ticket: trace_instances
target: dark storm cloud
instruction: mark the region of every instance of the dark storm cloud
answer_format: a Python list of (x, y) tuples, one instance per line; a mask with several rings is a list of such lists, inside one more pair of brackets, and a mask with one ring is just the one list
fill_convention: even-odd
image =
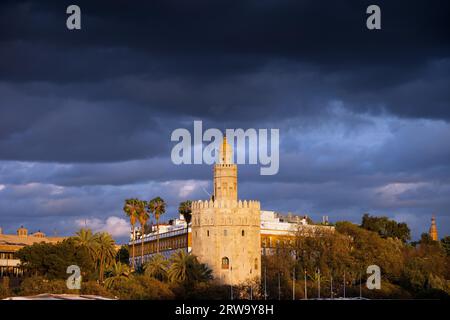
[[(4, 7), (2, 18), (3, 28), (0, 77), (8, 81), (91, 82), (127, 76), (144, 77), (149, 80), (149, 92), (160, 81), (169, 83), (168, 87), (193, 87), (187, 95), (175, 90), (173, 98), (183, 99), (192, 114), (208, 111), (218, 104), (208, 100), (208, 86), (216, 86), (221, 105), (216, 108), (241, 109), (249, 108), (249, 115), (260, 102), (248, 97), (262, 95), (260, 100), (276, 98), (278, 90), (285, 83), (260, 84), (260, 89), (245, 95), (245, 89), (236, 91), (221, 87), (222, 83), (243, 82), (242, 77), (259, 73), (270, 67), (275, 74), (305, 73), (303, 66), (315, 68), (322, 78), (336, 82), (331, 88), (339, 98), (347, 98), (349, 92), (360, 99), (357, 108), (378, 110), (382, 107), (394, 113), (415, 117), (448, 117), (448, 108), (443, 107), (442, 98), (448, 98), (439, 84), (432, 89), (441, 99), (430, 108), (424, 108), (421, 97), (428, 96), (420, 84), (409, 87), (402, 86), (412, 79), (421, 79), (429, 64), (435, 61), (443, 61), (444, 78), (448, 78), (449, 31), (448, 1), (381, 1), (384, 29), (380, 32), (369, 32), (365, 27), (365, 9), (370, 2), (338, 1), (325, 4), (314, 1), (196, 1), (187, 3), (183, 1), (157, 1), (128, 5), (119, 1), (97, 2), (81, 2), (83, 17), (83, 29), (78, 32), (70, 32), (64, 28), (66, 2), (43, 2), (35, 3), (8, 2)], [(147, 107), (152, 109), (180, 111), (180, 104), (166, 102), (162, 105), (151, 99), (146, 99)], [(413, 91), (418, 97), (416, 105), (409, 105), (404, 93)], [(303, 103), (297, 109), (307, 111), (318, 107)], [(392, 95), (387, 102), (376, 99), (380, 94)], [(288, 94), (295, 90), (306, 96), (309, 91), (293, 87)], [(230, 119), (240, 118), (242, 113), (229, 112)], [(281, 106), (268, 103), (268, 107), (273, 110)], [(112, 95), (112, 90), (104, 93), (105, 100)], [(206, 97), (198, 100), (200, 92), (206, 91)], [(120, 83), (114, 88), (120, 90)]]
[(323, 214), (359, 222), (361, 213), (386, 214), (411, 224), (416, 235), (423, 231), (431, 213), (436, 212), (442, 228), (447, 233), (450, 168), (448, 163), (449, 149), (450, 5), (448, 1), (376, 1), (382, 10), (382, 31), (370, 32), (365, 27), (367, 1), (331, 1), (326, 4), (315, 1), (177, 1), (166, 0), (134, 3), (121, 1), (76, 1), (82, 11), (82, 31), (70, 32), (65, 27), (67, 1), (2, 1), (0, 9), (0, 225), (11, 231), (20, 224), (72, 233), (78, 220), (89, 219), (100, 225), (110, 216), (120, 216), (123, 199), (134, 196), (162, 195), (170, 204), (170, 217), (176, 216), (176, 203), (187, 198), (206, 198), (203, 188), (210, 190), (211, 166), (174, 166), (170, 160), (170, 133), (180, 126), (192, 130), (192, 120), (204, 120), (204, 128), (280, 128), (281, 139), (280, 172), (275, 176), (259, 176), (259, 166), (240, 166), (240, 195), (244, 198), (261, 199), (264, 208), (310, 214), (317, 219)]

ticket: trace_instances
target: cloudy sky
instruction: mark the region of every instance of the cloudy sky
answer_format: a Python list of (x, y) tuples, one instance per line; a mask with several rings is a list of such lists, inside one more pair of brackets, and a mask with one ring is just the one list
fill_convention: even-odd
[[(175, 218), (177, 204), (184, 199), (205, 199), (211, 188), (212, 168), (206, 165), (176, 166), (170, 160), (171, 147), (170, 134), (176, 128), (193, 129), (193, 120), (202, 120), (205, 128), (280, 128), (280, 170), (276, 176), (260, 176), (258, 166), (241, 166), (239, 173), (239, 197), (245, 199), (260, 199), (263, 209), (306, 214), (317, 220), (327, 214), (331, 221), (348, 220), (359, 223), (363, 212), (386, 216), (409, 223), (415, 238), (428, 230), (432, 213), (436, 215), (440, 237), (450, 233), (450, 7), (449, 1), (285, 1), (281, 0), (227, 1), (155, 1), (146, 2), (112, 1), (15, 1), (2, 1), (0, 5), (0, 225), (5, 232), (12, 233), (21, 225), (50, 234), (70, 235), (81, 226), (110, 231), (120, 242), (126, 240), (129, 227), (122, 211), (124, 199), (131, 197), (147, 199), (160, 195), (169, 203), (167, 218)], [(366, 27), (366, 7), (373, 3), (379, 4), (382, 14), (382, 31), (369, 31)], [(66, 7), (78, 3), (82, 13), (82, 30), (69, 32), (66, 27)]]

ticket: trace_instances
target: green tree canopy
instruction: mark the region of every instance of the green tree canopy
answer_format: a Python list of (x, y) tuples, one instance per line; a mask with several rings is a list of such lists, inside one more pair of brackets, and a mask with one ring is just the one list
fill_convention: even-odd
[(404, 242), (410, 240), (410, 230), (406, 223), (399, 223), (386, 217), (379, 217), (371, 216), (367, 213), (363, 215), (361, 227), (370, 231), (377, 232), (381, 237), (386, 238), (397, 238)]
[(79, 246), (73, 238), (68, 238), (59, 243), (54, 244), (48, 243), (36, 243), (30, 246), (26, 246), (18, 251), (17, 255), (26, 271), (31, 274), (44, 276), (50, 279), (67, 279), (67, 267), (71, 265), (76, 265), (80, 267), (84, 279), (95, 278), (96, 270), (95, 263), (92, 259), (90, 254), (86, 248)]

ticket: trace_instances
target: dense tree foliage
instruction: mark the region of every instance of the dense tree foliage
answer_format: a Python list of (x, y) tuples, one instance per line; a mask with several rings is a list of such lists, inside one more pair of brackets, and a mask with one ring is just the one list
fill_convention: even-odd
[(129, 264), (129, 260), (130, 256), (128, 248), (128, 246), (124, 245), (122, 245), (116, 254), (115, 261), (118, 262), (125, 264)]
[(447, 236), (442, 239), (441, 238), (441, 243), (443, 248), (445, 251), (447, 256), (450, 256), (450, 236)]
[(163, 255), (159, 254), (154, 254), (144, 266), (144, 273), (149, 276), (164, 282), (168, 277), (169, 260), (165, 259)]
[(197, 282), (205, 282), (212, 279), (212, 273), (210, 269), (204, 264), (200, 263), (195, 255), (189, 254), (183, 250), (179, 250), (172, 255), (170, 261), (170, 267), (168, 271), (168, 277), (170, 281), (181, 284), (186, 285), (190, 285)]
[[(57, 244), (36, 244), (24, 248), (17, 253), (28, 275), (14, 292), (6, 285), (0, 283), (0, 298), (12, 293), (27, 295), (42, 293), (73, 293), (92, 294), (123, 299), (169, 299), (176, 298), (199, 299), (227, 299), (231, 297), (247, 299), (292, 299), (293, 294), (297, 299), (317, 297), (350, 297), (361, 296), (371, 298), (441, 298), (450, 296), (450, 259), (449, 252), (450, 236), (435, 242), (425, 233), (417, 243), (405, 243), (408, 228), (385, 227), (392, 224), (383, 218), (367, 216), (361, 226), (348, 222), (336, 222), (334, 231), (316, 231), (313, 237), (300, 232), (294, 237), (277, 242), (277, 247), (264, 251), (262, 258), (261, 280), (256, 277), (238, 286), (233, 287), (221, 285), (212, 279), (211, 270), (194, 256), (181, 250), (176, 252), (169, 258), (157, 253), (141, 269), (133, 269), (128, 266), (128, 250), (123, 246), (117, 253), (114, 249), (114, 243), (108, 234), (94, 234), (89, 230), (80, 230), (75, 236)], [(83, 277), (81, 290), (68, 290), (65, 282), (67, 278), (66, 267), (73, 264), (80, 266)], [(365, 285), (368, 276), (367, 267), (371, 265), (378, 265), (381, 270), (381, 290), (369, 290)], [(183, 210), (190, 211), (187, 204)], [(403, 235), (397, 230), (406, 230)]]
[(0, 283), (0, 299), (2, 299), (7, 297), (10, 295), (9, 284), (9, 279), (8, 277), (4, 277)]
[(404, 242), (410, 240), (410, 230), (406, 223), (399, 223), (386, 217), (377, 217), (371, 216), (367, 213), (363, 215), (361, 227), (368, 230), (376, 232), (383, 238), (395, 238), (399, 239)]
[(78, 265), (82, 271), (82, 275), (86, 280), (95, 278), (96, 268), (96, 264), (87, 248), (79, 246), (72, 237), (56, 244), (44, 243), (36, 243), (30, 246), (26, 246), (17, 252), (17, 256), (21, 261), (26, 272), (33, 275), (40, 276), (45, 276), (48, 280), (57, 279), (66, 279), (68, 275), (66, 273), (68, 265)]
[[(337, 222), (335, 232), (328, 232), (316, 233), (314, 237), (306, 237), (300, 232), (294, 241), (281, 242), (277, 248), (270, 254), (265, 255), (262, 260), (263, 264), (261, 289), (263, 293), (267, 292), (269, 298), (290, 298), (294, 287), (296, 298), (303, 298), (305, 294), (305, 277), (306, 279), (306, 292), (309, 297), (317, 297), (319, 277), (321, 285), (321, 296), (331, 297), (331, 287), (333, 287), (333, 297), (344, 297), (344, 282), (346, 296), (359, 296), (361, 290), (362, 296), (372, 298), (448, 297), (450, 293), (450, 259), (446, 254), (444, 246), (424, 235), (421, 240), (416, 246), (404, 243), (398, 237), (383, 237), (378, 233), (348, 222)], [(380, 290), (368, 290), (365, 285), (367, 277), (366, 269), (371, 265), (378, 265), (381, 270), (382, 285)], [(294, 274), (296, 281), (293, 287)]]

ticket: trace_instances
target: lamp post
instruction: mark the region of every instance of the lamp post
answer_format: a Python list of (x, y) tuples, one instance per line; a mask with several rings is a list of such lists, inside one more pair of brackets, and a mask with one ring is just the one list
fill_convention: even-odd
[(294, 266), (293, 273), (293, 280), (292, 295), (292, 300), (295, 300), (295, 268)]
[(267, 266), (265, 266), (265, 270), (264, 274), (265, 272), (264, 279), (264, 299), (267, 300)]
[(333, 299), (333, 279), (331, 273), (330, 276), (330, 298)]
[(318, 269), (318, 299), (320, 299), (320, 269)]
[(343, 295), (345, 299), (346, 297), (346, 283), (345, 274), (345, 270), (344, 272), (344, 280)]
[(230, 297), (232, 301), (233, 299), (233, 290), (232, 275), (232, 266), (230, 266)]
[(281, 282), (280, 284), (281, 280), (280, 282), (281, 278), (280, 280), (281, 275), (279, 270), (278, 275), (278, 300), (281, 300)]
[(304, 275), (304, 298), (306, 301), (307, 297), (307, 271), (305, 268)]
[(361, 271), (359, 274), (359, 299), (362, 299), (362, 292), (361, 277)]

